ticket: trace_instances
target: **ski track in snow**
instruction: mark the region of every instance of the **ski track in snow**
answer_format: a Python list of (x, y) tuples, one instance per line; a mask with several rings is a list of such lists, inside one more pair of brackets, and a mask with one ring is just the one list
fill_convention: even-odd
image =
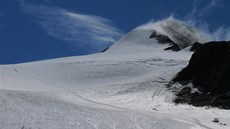
[[(43, 123), (32, 123), (25, 122), (26, 117), (33, 119), (33, 117), (28, 116), (29, 112), (28, 112), (14, 99), (10, 100), (9, 99), (7, 105), (9, 105), (10, 110), (14, 109), (18, 110), (17, 113), (19, 112), (20, 114), (20, 118), (22, 118), (20, 122), (16, 123), (7, 124), (3, 124), (3, 129), (5, 125), (6, 126), (10, 126), (10, 128), (16, 126), (24, 128), (26, 126), (22, 126), (25, 124), (26, 125), (34, 125), (38, 124), (42, 125)], [(103, 106), (110, 107), (121, 110), (130, 111), (135, 113), (141, 113), (140, 111), (129, 109), (118, 107), (111, 105), (103, 103), (97, 102), (84, 98), (81, 96), (75, 93), (75, 92), (65, 88), (57, 85), (31, 76), (26, 74), (21, 73), (17, 71), (17, 73), (22, 75), (44, 83), (46, 83), (52, 86), (60, 88), (65, 90), (73, 94), (77, 97), (84, 100), (85, 101), (95, 104), (98, 106)], [(197, 122), (186, 120), (187, 119), (182, 119), (178, 117), (170, 115), (171, 114), (155, 113), (151, 115), (161, 114), (159, 115), (169, 117), (176, 120), (184, 121), (186, 122), (195, 124), (207, 129), (213, 129), (209, 127), (208, 127), (204, 125), (200, 124), (199, 120), (192, 118)], [(22, 98), (24, 100), (28, 99), (26, 98), (28, 97), (23, 95), (25, 94), (20, 94), (23, 96), (16, 96)], [(3, 100), (7, 100), (3, 97), (5, 96), (1, 96), (0, 98), (2, 98)], [(14, 116), (14, 115), (11, 111), (10, 115)], [(30, 101), (33, 101), (33, 99), (30, 99)], [(32, 96), (27, 96), (30, 97)], [(36, 102), (36, 97), (35, 100)]]
[[(73, 94), (77, 97), (83, 100), (97, 105), (98, 106), (102, 106), (114, 108), (119, 110), (123, 110), (128, 111), (139, 113), (143, 113), (143, 112), (136, 110), (135, 110), (124, 108), (119, 107), (108, 104), (102, 103), (87, 99), (79, 95), (75, 92), (73, 91), (53, 83), (49, 82), (43, 80), (32, 76), (24, 73), (22, 73), (16, 69), (13, 70), (18, 74), (20, 74), (27, 77), (35, 80), (36, 81), (40, 81), (40, 82), (48, 84), (48, 85), (62, 89)], [(23, 107), (19, 106), (21, 105), (17, 103), (19, 102), (15, 102), (15, 100), (13, 99), (14, 101), (9, 101), (9, 103), (8, 104), (10, 109), (13, 109), (13, 107), (19, 110), (18, 113), (19, 111), (21, 115), (19, 116), (22, 118), (21, 122), (10, 124), (9, 124), (11, 127), (15, 125), (15, 126), (19, 126), (23, 128), (24, 127), (23, 124), (30, 125), (36, 124), (34, 123), (25, 123), (25, 117), (22, 117), (30, 113), (25, 111)], [(199, 120), (198, 120), (194, 118), (191, 118), (195, 120), (195, 122), (190, 120), (182, 119), (177, 116), (173, 116), (169, 114), (158, 113), (154, 113), (153, 115), (160, 114), (161, 116), (165, 116), (170, 118), (173, 119), (183, 121), (190, 123), (192, 123), (200, 126), (204, 128), (211, 129), (211, 128), (204, 125), (200, 124)], [(162, 90), (162, 88), (158, 87), (153, 94), (153, 96), (155, 96), (159, 95)], [(0, 97), (4, 99), (4, 96), (2, 96)], [(161, 83), (163, 82), (159, 82), (157, 83)], [(11, 115), (13, 115), (12, 112)], [(37, 124), (39, 124), (39, 123), (35, 123)], [(142, 61), (145, 62), (147, 61)], [(130, 63), (129, 61), (128, 63)], [(9, 68), (8, 70), (10, 70)], [(42, 124), (41, 122), (40, 124)], [(4, 124), (3, 125), (4, 127)]]

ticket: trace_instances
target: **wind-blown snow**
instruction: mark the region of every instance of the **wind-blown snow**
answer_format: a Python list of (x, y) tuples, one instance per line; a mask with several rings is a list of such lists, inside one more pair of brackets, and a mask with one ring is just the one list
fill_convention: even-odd
[(160, 21), (155, 22), (151, 22), (141, 26), (138, 28), (143, 28), (152, 30), (156, 30), (156, 31), (168, 36), (171, 40), (178, 44), (180, 47), (184, 48), (196, 42), (200, 42), (202, 43), (206, 41), (208, 39), (205, 39), (203, 34), (199, 30), (188, 24), (182, 21), (175, 19), (172, 16), (168, 18)]
[(166, 35), (173, 41), (181, 47), (184, 48), (191, 45), (196, 42), (205, 43), (203, 42), (214, 41), (223, 41), (230, 40), (230, 27), (220, 27), (211, 31), (208, 28), (209, 25), (206, 23), (205, 22), (201, 24), (197, 23), (195, 20), (189, 19), (185, 21), (177, 19), (176, 19), (172, 16), (169, 17), (165, 19), (156, 21), (152, 21), (146, 24), (142, 25), (136, 28), (142, 29), (155, 30), (159, 33)]
[[(230, 122), (229, 111), (227, 110), (198, 108), (187, 105), (180, 105), (176, 106), (172, 103), (173, 93), (165, 88), (167, 84), (177, 72), (187, 65), (189, 59), (192, 53), (185, 50), (179, 52), (165, 51), (163, 50), (168, 44), (160, 44), (154, 39), (148, 39), (153, 31), (143, 28), (138, 28), (130, 32), (104, 53), (85, 56), (63, 58), (29, 63), (10, 65), (0, 65), (0, 128), (5, 129), (20, 128), (18, 129), (34, 128), (71, 129), (75, 128), (80, 129), (140, 129), (194, 129), (229, 128)], [(227, 126), (212, 122), (213, 118), (217, 118)]]

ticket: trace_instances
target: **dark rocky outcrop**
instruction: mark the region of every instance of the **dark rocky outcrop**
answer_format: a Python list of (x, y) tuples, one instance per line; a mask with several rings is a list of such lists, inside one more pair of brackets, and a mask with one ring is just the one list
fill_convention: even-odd
[(181, 50), (181, 49), (177, 44), (173, 44), (173, 45), (169, 47), (164, 49), (165, 50), (169, 50), (176, 51), (176, 52)]
[(206, 105), (211, 106), (216, 106), (224, 108), (230, 108), (230, 95), (229, 97), (230, 89), (230, 42), (222, 41), (218, 42), (210, 42), (203, 45), (199, 46), (200, 47), (192, 56), (187, 67), (186, 67), (180, 72), (177, 75), (172, 81), (182, 83), (180, 84), (192, 83), (194, 87), (198, 88), (202, 92), (201, 94), (195, 93), (190, 93), (187, 91), (185, 96), (183, 90), (177, 94), (177, 98), (174, 102), (186, 102), (198, 106), (202, 106)]
[(176, 51), (176, 52), (181, 50), (181, 49), (178, 44), (174, 43), (168, 36), (161, 34), (157, 33), (154, 29), (153, 32), (150, 36), (149, 38), (154, 38), (159, 42), (157, 43), (166, 44), (167, 43), (171, 45), (171, 46), (164, 49), (165, 50), (169, 50)]
[(177, 98), (173, 101), (177, 104), (180, 103), (185, 103), (193, 105), (198, 107), (207, 106), (213, 107), (217, 107), (225, 109), (230, 109), (230, 100), (229, 96), (226, 95), (214, 96), (212, 94), (206, 93), (200, 93), (196, 92), (192, 93), (192, 89), (190, 87), (186, 87), (176, 94)]
[(105, 52), (111, 47), (108, 47), (103, 50), (100, 52)]
[(164, 35), (158, 35), (157, 34), (156, 39), (158, 42), (163, 44), (168, 43), (173, 43), (173, 42), (168, 36)]
[(153, 31), (149, 38), (155, 38), (157, 34), (157, 33), (154, 29)]
[(149, 38), (155, 38), (158, 42), (163, 44), (168, 43), (175, 43), (167, 36), (162, 34), (158, 34), (154, 29), (153, 32), (150, 36)]
[(195, 42), (192, 46), (190, 50), (191, 51), (195, 52), (196, 51), (200, 49), (203, 44), (199, 43), (200, 42)]

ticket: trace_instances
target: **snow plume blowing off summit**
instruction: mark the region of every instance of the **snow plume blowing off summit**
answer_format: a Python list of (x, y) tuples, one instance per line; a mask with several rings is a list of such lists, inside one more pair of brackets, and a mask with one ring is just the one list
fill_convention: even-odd
[(167, 35), (173, 42), (177, 44), (182, 48), (184, 48), (191, 45), (196, 42), (202, 43), (214, 40), (229, 40), (230, 38), (230, 33), (229, 28), (225, 29), (224, 29), (221, 27), (216, 30), (213, 32), (211, 32), (206, 29), (202, 29), (203, 28), (202, 26), (200, 30), (199, 28), (192, 24), (189, 24), (189, 22), (185, 22), (180, 20), (175, 19), (173, 16), (171, 16), (167, 18), (166, 19), (154, 22), (152, 21), (146, 24), (142, 25), (136, 28), (143, 29), (154, 30), (158, 33), (165, 35)]

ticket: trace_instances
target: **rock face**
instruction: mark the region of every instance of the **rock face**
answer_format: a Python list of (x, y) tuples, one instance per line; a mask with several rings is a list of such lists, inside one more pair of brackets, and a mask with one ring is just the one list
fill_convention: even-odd
[(158, 34), (154, 29), (153, 32), (150, 36), (149, 38), (155, 38), (158, 42), (163, 44), (168, 43), (175, 43), (167, 36), (162, 34)]
[(173, 44), (173, 45), (169, 47), (164, 49), (165, 50), (169, 50), (176, 51), (176, 52), (181, 50), (181, 49), (177, 44)]
[[(194, 101), (196, 99), (197, 101), (201, 100), (208, 101), (204, 99), (201, 98), (203, 97), (207, 97), (208, 94), (208, 100), (211, 101), (206, 105), (214, 106), (214, 100), (216, 104), (217, 103), (222, 103), (220, 107), (226, 108), (230, 108), (230, 94), (229, 96), (230, 90), (230, 41), (226, 42), (227, 41), (221, 41), (219, 42), (213, 42), (205, 43), (204, 45), (198, 46), (200, 47), (192, 56), (187, 67), (186, 67), (180, 72), (177, 75), (172, 81), (182, 83), (180, 84), (192, 83), (194, 87), (198, 88), (202, 93), (203, 94), (195, 95), (195, 96), (192, 94), (188, 95), (190, 98), (190, 102)], [(182, 95), (178, 92), (178, 99), (183, 99)], [(229, 104), (226, 105), (224, 104), (225, 102)], [(221, 106), (224, 105), (225, 107)]]
[(159, 42), (157, 43), (166, 44), (167, 43), (171, 45), (171, 46), (164, 49), (165, 50), (169, 50), (176, 51), (176, 52), (181, 50), (182, 49), (167, 36), (162, 34), (157, 33), (154, 29), (153, 32), (150, 36), (149, 38), (154, 38)]
[(110, 48), (108, 47), (103, 50), (100, 52), (105, 52)]
[(203, 44), (196, 42), (192, 45), (192, 46), (190, 50), (191, 51), (195, 52), (196, 51), (200, 49), (201, 47), (202, 45), (203, 47)]

